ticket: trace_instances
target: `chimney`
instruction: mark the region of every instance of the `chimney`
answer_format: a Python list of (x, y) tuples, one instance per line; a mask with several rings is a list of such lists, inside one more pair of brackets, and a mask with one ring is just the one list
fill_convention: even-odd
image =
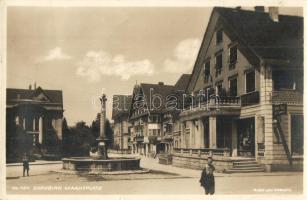
[(34, 91), (36, 88), (36, 82), (34, 82)]
[(32, 87), (30, 83), (29, 88), (29, 90), (32, 90)]
[(164, 85), (164, 82), (158, 82), (158, 85)]
[(279, 14), (278, 7), (269, 7), (269, 15), (271, 19), (275, 22), (278, 22), (279, 20)]
[(256, 6), (254, 7), (255, 11), (256, 12), (260, 12), (264, 13), (265, 11), (265, 10), (264, 6)]

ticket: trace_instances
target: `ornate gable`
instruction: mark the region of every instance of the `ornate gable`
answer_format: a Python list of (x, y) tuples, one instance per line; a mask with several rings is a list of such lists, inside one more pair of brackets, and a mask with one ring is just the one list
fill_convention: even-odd
[(34, 90), (30, 97), (32, 99), (38, 101), (47, 102), (51, 102), (50, 98), (45, 94), (44, 90), (40, 87), (39, 87), (35, 90)]
[(146, 98), (144, 93), (141, 87), (139, 86), (135, 86), (133, 93), (131, 105), (130, 104), (129, 118), (131, 119), (146, 113), (146, 114), (149, 112), (147, 108)]

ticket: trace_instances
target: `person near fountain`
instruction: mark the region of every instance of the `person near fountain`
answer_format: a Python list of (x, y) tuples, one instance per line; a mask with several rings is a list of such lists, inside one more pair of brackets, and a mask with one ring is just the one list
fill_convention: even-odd
[(24, 153), (22, 160), (23, 162), (23, 177), (25, 177), (25, 172), (27, 172), (27, 176), (29, 176), (29, 159), (27, 155), (27, 153)]
[(213, 195), (215, 192), (215, 181), (213, 171), (214, 173), (215, 168), (212, 163), (213, 161), (211, 156), (209, 156), (208, 159), (208, 161), (206, 165), (202, 171), (201, 177), (200, 180), (201, 185), (204, 189), (205, 190), (205, 194), (208, 195), (208, 194)]

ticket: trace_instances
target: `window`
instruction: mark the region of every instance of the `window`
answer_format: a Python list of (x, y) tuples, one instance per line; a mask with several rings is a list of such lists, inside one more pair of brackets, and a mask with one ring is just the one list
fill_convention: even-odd
[(160, 116), (153, 115), (149, 117), (150, 122), (155, 123), (161, 122), (160, 121)]
[(222, 92), (223, 94), (223, 90), (222, 83), (220, 83), (216, 85), (216, 95), (221, 96), (223, 96)]
[(233, 78), (229, 80), (229, 90), (230, 96), (237, 96), (237, 78)]
[(224, 30), (220, 29), (216, 31), (216, 44), (218, 44), (222, 42), (223, 38), (223, 31)]
[(221, 53), (217, 55), (216, 55), (215, 59), (216, 57), (216, 66), (215, 64), (216, 72), (216, 77), (220, 75), (221, 74), (222, 66), (222, 54)]
[(229, 50), (229, 69), (234, 69), (235, 67), (235, 65), (237, 61), (237, 45), (230, 47)]
[(164, 125), (164, 129), (166, 133), (172, 133), (173, 125), (171, 123), (167, 123), (165, 124)]
[(284, 90), (292, 90), (303, 91), (303, 73), (296, 71), (274, 71), (272, 72), (273, 86), (275, 91)]
[(210, 78), (210, 60), (206, 62), (205, 61), (204, 74), (205, 83), (208, 83)]
[(255, 71), (250, 71), (252, 72), (247, 72), (246, 75), (245, 79), (246, 83), (246, 93), (247, 93), (255, 91)]

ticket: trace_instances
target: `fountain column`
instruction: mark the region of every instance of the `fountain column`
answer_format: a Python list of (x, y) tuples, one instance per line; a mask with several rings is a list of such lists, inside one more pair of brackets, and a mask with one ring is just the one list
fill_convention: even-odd
[(106, 112), (106, 103), (107, 99), (105, 94), (104, 93), (100, 99), (101, 103), (100, 124), (100, 134), (98, 138), (97, 137), (98, 145), (98, 157), (101, 159), (106, 159), (108, 158), (107, 154), (106, 141), (107, 139), (105, 134), (105, 130)]

